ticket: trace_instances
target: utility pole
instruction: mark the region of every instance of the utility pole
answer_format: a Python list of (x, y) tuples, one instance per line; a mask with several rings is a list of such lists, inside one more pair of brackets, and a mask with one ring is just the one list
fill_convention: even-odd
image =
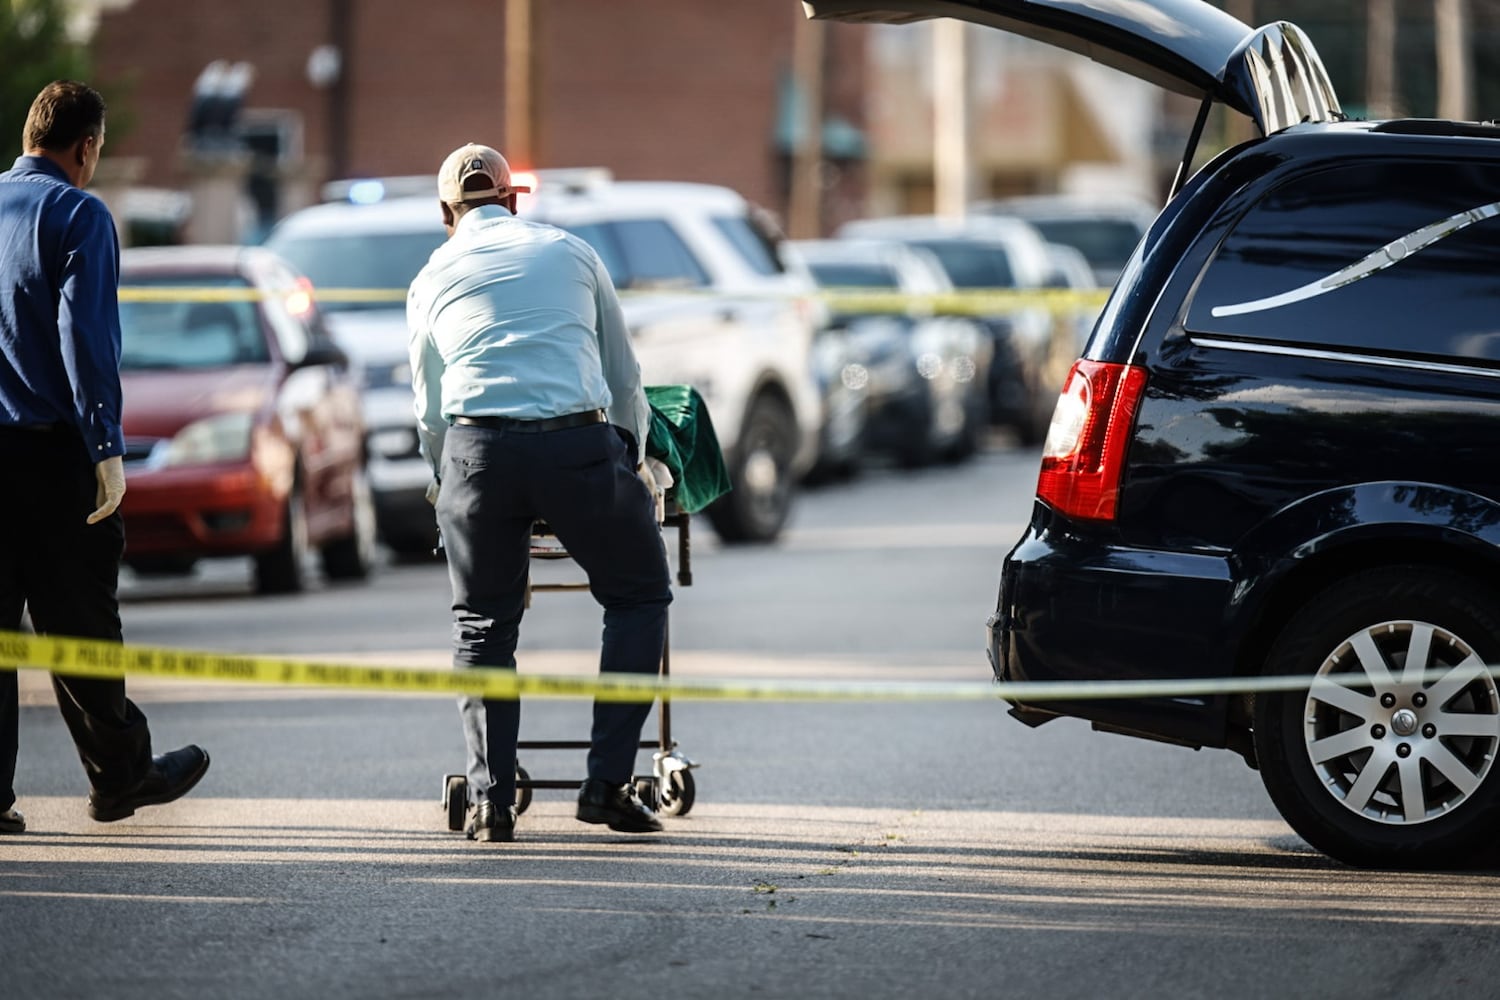
[(938, 215), (956, 219), (965, 218), (973, 189), (973, 167), (970, 137), (970, 95), (966, 22), (944, 17), (933, 22), (934, 102), (934, 160), (935, 210)]
[(798, 10), (793, 42), (794, 88), (797, 115), (790, 181), (788, 231), (791, 238), (812, 239), (822, 236), (823, 94), (826, 30), (825, 22), (808, 19)]
[(533, 92), (533, 44), (534, 33), (532, 0), (505, 0), (505, 148), (503, 152), (509, 162), (524, 169), (535, 169), (534, 99)]
[(327, 85), (327, 107), (329, 138), (329, 176), (335, 178), (347, 177), (351, 165), (350, 148), (350, 123), (353, 94), (351, 79), (354, 62), (353, 42), (354, 32), (352, 20), (351, 0), (331, 0), (329, 7), (329, 46), (337, 58), (337, 68)]
[(1398, 115), (1395, 81), (1397, 20), (1394, 0), (1368, 0), (1367, 17), (1366, 116), (1371, 120), (1392, 118)]
[(1468, 41), (1468, 0), (1434, 0), (1434, 8), (1437, 66), (1437, 117), (1460, 121), (1469, 120), (1470, 52)]

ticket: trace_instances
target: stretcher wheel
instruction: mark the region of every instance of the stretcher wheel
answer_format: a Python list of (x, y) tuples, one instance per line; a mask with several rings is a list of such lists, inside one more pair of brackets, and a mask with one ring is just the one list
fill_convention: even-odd
[(683, 816), (689, 812), (695, 802), (695, 781), (691, 771), (686, 769), (668, 771), (664, 786), (660, 788), (659, 801), (655, 811), (665, 816)]
[(530, 787), (521, 787), (519, 783), (530, 780), (530, 776), (526, 769), (518, 764), (516, 770), (516, 775), (518, 783), (515, 802), (518, 815), (524, 813), (532, 802), (533, 792)]
[(657, 783), (655, 778), (648, 777), (635, 780), (635, 789), (637, 796), (643, 804), (654, 811), (657, 809)]
[(445, 775), (444, 786), (443, 805), (446, 810), (448, 829), (455, 832), (463, 830), (466, 820), (468, 805), (466, 776), (457, 774)]

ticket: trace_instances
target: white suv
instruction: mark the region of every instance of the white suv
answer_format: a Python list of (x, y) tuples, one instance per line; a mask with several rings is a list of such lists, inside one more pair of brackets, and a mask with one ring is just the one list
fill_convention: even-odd
[[(727, 541), (769, 541), (777, 537), (789, 513), (798, 480), (815, 462), (822, 411), (811, 362), (813, 332), (824, 317), (813, 281), (798, 264), (781, 260), (778, 235), (756, 208), (730, 189), (693, 183), (616, 182), (603, 170), (539, 171), (535, 194), (522, 197), (518, 214), (572, 231), (596, 248), (618, 287), (646, 384), (691, 384), (705, 397), (735, 488), (706, 511), (719, 536)], [(327, 205), (306, 209), (283, 220), (267, 242), (310, 275), (319, 288), (404, 288), (444, 236), (434, 195), (402, 197), (361, 205)], [(335, 334), (373, 373), (366, 390), (373, 481), (382, 500), (376, 469), (385, 464), (385, 481), (396, 493), (380, 502), (385, 537), (391, 545), (419, 524), (423, 539), (432, 531), (430, 510), (408, 517), (411, 493), (426, 474), (412, 442), (398, 435), (413, 428), (409, 385), (399, 416), (376, 402), (407, 378), (404, 297), (341, 312), (333, 291)], [(425, 246), (419, 260), (407, 255)], [(396, 475), (408, 467), (410, 482)]]

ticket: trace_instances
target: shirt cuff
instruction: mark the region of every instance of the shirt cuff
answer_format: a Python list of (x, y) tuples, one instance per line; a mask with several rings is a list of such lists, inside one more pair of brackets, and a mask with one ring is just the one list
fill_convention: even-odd
[(124, 435), (121, 427), (97, 425), (90, 428), (87, 437), (91, 458), (96, 463), (112, 457), (122, 457), (125, 453)]

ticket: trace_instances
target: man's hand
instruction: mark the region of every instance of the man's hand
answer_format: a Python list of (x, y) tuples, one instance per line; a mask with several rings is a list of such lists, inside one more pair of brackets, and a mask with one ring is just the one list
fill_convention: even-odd
[(96, 493), (97, 509), (87, 517), (87, 524), (94, 524), (105, 519), (116, 511), (126, 491), (122, 457), (114, 456), (97, 463), (95, 468), (98, 485)]

